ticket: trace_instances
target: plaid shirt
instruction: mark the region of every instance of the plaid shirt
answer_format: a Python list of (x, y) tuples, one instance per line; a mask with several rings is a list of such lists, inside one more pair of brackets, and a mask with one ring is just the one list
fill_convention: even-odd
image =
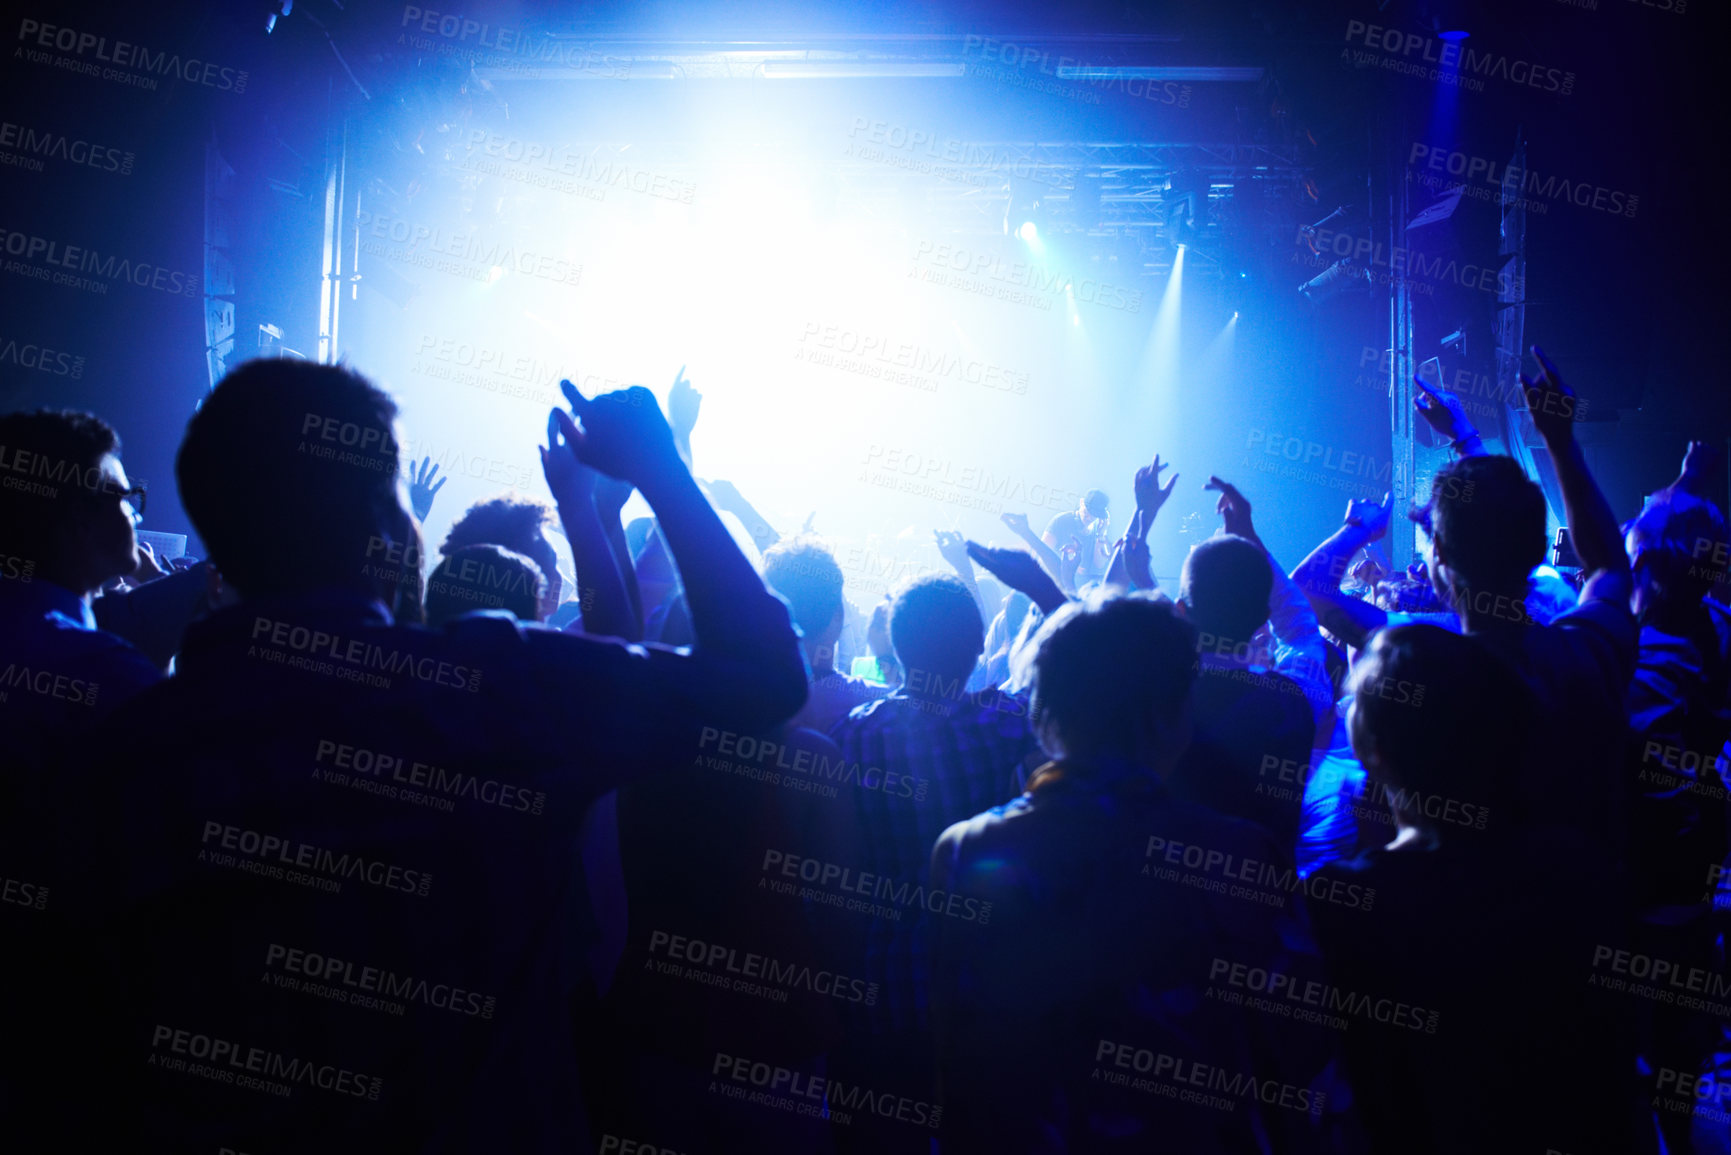
[[(830, 732), (848, 762), (913, 778), (914, 798), (883, 790), (855, 790), (855, 810), (862, 847), (858, 869), (879, 876), (899, 895), (930, 887), (930, 855), (939, 836), (950, 826), (1022, 794), (1025, 759), (1037, 750), (1023, 700), (989, 691), (959, 702), (916, 698), (901, 692), (856, 708)], [(931, 913), (926, 901), (885, 902), (900, 907), (902, 918), (874, 917), (867, 935), (866, 977), (883, 992), (874, 1009), (873, 1030), (879, 1033), (925, 1029), (929, 1024), (929, 922), (936, 917), (964, 917), (979, 907), (956, 904), (955, 913)], [(943, 912), (949, 898), (927, 900)]]

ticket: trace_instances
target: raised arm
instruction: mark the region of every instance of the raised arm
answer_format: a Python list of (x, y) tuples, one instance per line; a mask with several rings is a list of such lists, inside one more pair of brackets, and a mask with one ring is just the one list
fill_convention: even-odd
[(1173, 493), (1180, 475), (1175, 472), (1162, 486), (1159, 475), (1171, 466), (1156, 454), (1151, 463), (1138, 469), (1133, 477), (1133, 491), (1137, 506), (1121, 548), (1126, 575), (1133, 589), (1158, 591), (1158, 584), (1152, 572), (1147, 542), (1147, 537), (1160, 510)]
[(669, 391), (668, 400), (668, 418), (677, 451), (688, 469), (694, 468), (690, 440), (691, 434), (697, 422), (703, 397), (685, 378), (685, 366), (682, 366)]
[(1712, 445), (1703, 441), (1689, 441), (1687, 446), (1678, 476), (1659, 492), (1676, 491), (1704, 500), (1710, 500), (1711, 478), (1719, 472), (1721, 455)]
[(997, 611), (986, 606), (977, 582), (972, 562), (967, 551), (967, 542), (959, 532), (936, 530), (934, 536), (939, 553), (967, 588), (981, 614), (983, 622), (990, 623)]
[(970, 557), (1008, 587), (1023, 593), (1045, 614), (1051, 614), (1064, 605), (1068, 599), (1063, 591), (1032, 555), (1024, 551), (992, 548), (970, 541), (965, 544)]
[(407, 479), (412, 513), (418, 523), (424, 523), (430, 512), (437, 494), (444, 486), (449, 478), (438, 478), (439, 465), (431, 462), (430, 456), (423, 456), (419, 465), (407, 470)]
[(1007, 512), (1000, 515), (1000, 520), (1027, 545), (1029, 550), (1053, 581), (1063, 588), (1063, 564), (1054, 548), (1046, 543), (1039, 535), (1034, 534), (1029, 524), (1026, 514)]
[(669, 428), (649, 390), (636, 387), (586, 400), (571, 390), (582, 427), (580, 431), (563, 412), (553, 411), (561, 434), (578, 460), (612, 477), (632, 482), (650, 504), (682, 579), (695, 639), (691, 657), (702, 659), (686, 672), (680, 688), (688, 697), (726, 706), (732, 714), (770, 724), (793, 715), (805, 701), (805, 670), (785, 604), (767, 591), (680, 458)]
[(1275, 641), (1273, 668), (1297, 682), (1318, 709), (1331, 708), (1335, 702), (1318, 620), (1297, 582), (1287, 575), (1255, 531), (1250, 502), (1231, 484), (1211, 475), (1204, 489), (1220, 492), (1216, 511), (1222, 515), (1224, 531), (1249, 540), (1261, 547), (1268, 560), (1272, 576), (1268, 622)]
[(1438, 387), (1434, 388), (1416, 376), (1412, 379), (1419, 390), (1413, 395), (1417, 412), (1438, 434), (1449, 442), (1452, 449), (1463, 457), (1486, 455), (1482, 439), (1456, 396), (1448, 390)]
[(1542, 371), (1534, 377), (1521, 376), (1527, 409), (1552, 458), (1575, 550), (1582, 563), (1586, 581), (1581, 600), (1627, 602), (1631, 589), (1630, 570), (1620, 527), (1588, 467), (1582, 450), (1572, 435), (1579, 400), (1536, 344), (1531, 350)]
[(744, 497), (732, 482), (716, 479), (705, 483), (711, 500), (717, 509), (734, 514), (749, 533), (760, 552), (766, 552), (781, 540), (781, 536), (755, 508)]
[(611, 544), (596, 506), (596, 487), (601, 478), (597, 471), (581, 464), (569, 448), (559, 421), (549, 418), (547, 446), (540, 447), (541, 465), (573, 555), (584, 632), (592, 635), (619, 637), (631, 642), (642, 640), (642, 620), (633, 608)]
[(1356, 499), (1349, 501), (1344, 524), (1300, 563), (1291, 576), (1311, 605), (1321, 626), (1350, 646), (1361, 646), (1368, 635), (1387, 624), (1387, 614), (1372, 603), (1355, 598), (1341, 591), (1340, 586), (1353, 556), (1364, 546), (1381, 538), (1387, 533), (1393, 501), (1391, 492), (1380, 504)]

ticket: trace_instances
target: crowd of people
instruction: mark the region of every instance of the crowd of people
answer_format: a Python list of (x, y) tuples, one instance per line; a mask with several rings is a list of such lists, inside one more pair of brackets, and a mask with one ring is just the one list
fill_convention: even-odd
[[(702, 398), (681, 373), (664, 407), (643, 387), (587, 398), (568, 384), (540, 451), (550, 503), (509, 496), (475, 503), (429, 558), (420, 528), (443, 481), (400, 456), (394, 401), (348, 367), (254, 360), (222, 379), (189, 422), (175, 465), (180, 499), (208, 558), (161, 560), (135, 536), (145, 494), (126, 477), (118, 434), (94, 414), (44, 411), (0, 416), (0, 790), (2, 1141), (7, 1150), (285, 1152), (1442, 1153), (1731, 1152), (1731, 846), (1731, 587), (1710, 447), (1691, 442), (1679, 475), (1620, 526), (1574, 439), (1574, 393), (1537, 349), (1524, 401), (1553, 468), (1576, 565), (1549, 565), (1545, 494), (1512, 458), (1488, 454), (1457, 398), (1420, 383), (1419, 413), (1453, 448), (1414, 519), (1423, 560), (1396, 572), (1382, 551), (1394, 502), (1351, 500), (1340, 528), (1290, 571), (1271, 556), (1236, 485), (1210, 476), (1221, 531), (1192, 548), (1170, 594), (1153, 577), (1148, 540), (1179, 478), (1159, 456), (1134, 474), (1135, 513), (1116, 539), (1101, 490), (1036, 534), (1024, 515), (1003, 518), (1025, 550), (936, 535), (951, 572), (911, 578), (875, 606), (856, 606), (832, 549), (810, 531), (781, 536), (732, 484), (693, 476), (690, 439)], [(574, 590), (559, 575), (558, 536), (574, 562)], [(634, 491), (654, 516), (622, 519)]]

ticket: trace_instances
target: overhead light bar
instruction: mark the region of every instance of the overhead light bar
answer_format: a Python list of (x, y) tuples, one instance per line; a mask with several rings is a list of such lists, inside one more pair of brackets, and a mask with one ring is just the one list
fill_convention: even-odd
[(1159, 81), (1194, 82), (1248, 83), (1260, 81), (1265, 73), (1262, 67), (1154, 66), (1105, 66), (1061, 65), (1056, 68), (1056, 74), (1060, 79), (1089, 80), (1143, 79)]
[(965, 62), (904, 62), (807, 61), (803, 62), (764, 62), (761, 73), (765, 79), (805, 79), (926, 78), (960, 78), (966, 75)]
[(480, 67), (475, 69), (475, 75), (486, 81), (537, 80), (602, 81), (641, 80), (674, 80), (682, 78), (679, 67), (672, 62), (654, 60), (598, 61), (577, 67), (546, 66)]

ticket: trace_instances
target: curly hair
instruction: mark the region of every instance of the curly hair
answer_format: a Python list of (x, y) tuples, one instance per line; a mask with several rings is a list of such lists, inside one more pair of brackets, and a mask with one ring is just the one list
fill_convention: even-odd
[(457, 550), (468, 546), (486, 544), (497, 545), (516, 553), (528, 555), (535, 552), (535, 539), (541, 535), (543, 526), (552, 520), (553, 510), (545, 501), (521, 496), (504, 496), (476, 502), (471, 505), (452, 526), (439, 550), (440, 554), (447, 557)]

